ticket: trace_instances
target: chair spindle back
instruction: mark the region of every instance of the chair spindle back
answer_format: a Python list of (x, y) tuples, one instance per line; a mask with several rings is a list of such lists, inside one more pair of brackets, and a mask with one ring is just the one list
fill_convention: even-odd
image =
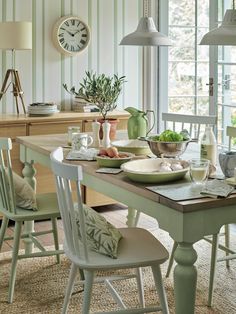
[(11, 160), (10, 151), (12, 148), (12, 142), (10, 138), (0, 138), (0, 193), (1, 201), (3, 208), (8, 211), (16, 214), (16, 205), (14, 188), (13, 181), (12, 165)]
[[(63, 151), (61, 147), (60, 147), (50, 154), (52, 170), (54, 174), (56, 182), (57, 193), (59, 208), (61, 214), (65, 237), (66, 244), (69, 250), (82, 261), (88, 262), (89, 258), (89, 253), (86, 237), (86, 232), (85, 217), (83, 209), (83, 205), (81, 193), (81, 189), (80, 182), (82, 179), (82, 167), (78, 165), (75, 165), (63, 163)], [(73, 182), (76, 187), (76, 199), (73, 198), (72, 187)], [(79, 228), (76, 222), (76, 220), (79, 220)], [(81, 241), (79, 238), (79, 232), (80, 233)]]
[(191, 137), (192, 138), (199, 139), (202, 125), (203, 126), (207, 126), (205, 125), (213, 126), (214, 130), (217, 124), (217, 117), (215, 116), (210, 116), (190, 115), (186, 115), (171, 113), (162, 113), (162, 119), (164, 122), (164, 126), (165, 130), (170, 128), (174, 131), (180, 131), (184, 129), (187, 129)]

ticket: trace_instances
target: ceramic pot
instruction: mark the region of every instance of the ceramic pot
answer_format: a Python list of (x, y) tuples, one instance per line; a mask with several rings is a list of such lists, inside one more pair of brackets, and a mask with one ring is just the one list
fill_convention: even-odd
[(222, 171), (226, 178), (227, 177), (234, 177), (234, 170), (236, 167), (236, 152), (227, 151), (219, 154), (219, 160), (220, 166)]
[[(118, 119), (107, 119), (111, 126), (110, 128), (110, 132), (109, 134), (110, 140), (115, 140), (116, 138), (116, 133), (117, 125), (119, 121)], [(103, 138), (103, 133), (102, 124), (106, 121), (103, 119), (98, 119), (98, 122), (101, 124), (99, 134), (100, 140), (104, 139)]]

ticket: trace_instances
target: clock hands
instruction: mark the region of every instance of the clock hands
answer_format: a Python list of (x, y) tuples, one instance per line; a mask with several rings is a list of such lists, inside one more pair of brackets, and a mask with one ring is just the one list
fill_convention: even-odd
[(69, 35), (73, 37), (75, 34), (67, 30), (66, 31)]

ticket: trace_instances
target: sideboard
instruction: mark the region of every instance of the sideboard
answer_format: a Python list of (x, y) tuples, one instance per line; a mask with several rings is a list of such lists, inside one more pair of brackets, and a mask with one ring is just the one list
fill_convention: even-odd
[[(67, 133), (68, 126), (79, 125), (82, 132), (87, 132), (91, 131), (91, 122), (102, 117), (97, 113), (60, 112), (49, 116), (33, 116), (10, 114), (0, 114), (0, 137), (11, 137), (13, 143), (12, 160), (13, 168), (18, 174), (22, 174), (23, 165), (20, 161), (19, 154), (19, 145), (15, 141), (16, 136), (42, 135), (45, 134), (56, 134)], [(35, 165), (37, 180), (37, 193), (41, 193), (53, 191), (55, 190), (54, 180), (50, 171), (46, 168), (40, 165)], [(96, 206), (114, 203), (114, 201), (88, 188), (83, 187), (84, 202), (90, 206)], [(107, 117), (118, 119), (117, 130), (123, 130), (127, 129), (127, 122), (130, 115), (124, 111), (114, 111), (109, 113)]]

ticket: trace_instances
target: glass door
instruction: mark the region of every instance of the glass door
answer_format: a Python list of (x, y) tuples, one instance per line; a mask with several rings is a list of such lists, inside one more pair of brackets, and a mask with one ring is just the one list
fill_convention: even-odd
[[(218, 127), (218, 139), (219, 143), (223, 146), (228, 146), (228, 139), (226, 135), (226, 127), (231, 125), (236, 127), (236, 46), (218, 46), (218, 59), (216, 65), (216, 70), (218, 74), (218, 87), (217, 89), (218, 93), (217, 98), (218, 116), (219, 120)], [(218, 20), (220, 24), (226, 11), (226, 10), (232, 8), (232, 0), (218, 0), (219, 9), (218, 12)]]
[[(233, 0), (160, 0), (159, 14), (160, 18), (160, 31), (166, 32), (174, 44), (167, 49), (160, 46), (159, 61), (159, 103), (158, 105), (160, 114), (159, 119), (161, 125), (161, 112), (169, 112), (186, 114), (207, 115), (218, 115), (217, 135), (219, 144), (223, 146), (228, 146), (228, 140), (226, 134), (226, 126), (231, 125), (236, 126), (236, 46), (203, 46), (199, 45), (203, 35), (211, 29), (218, 27), (222, 22), (226, 10), (233, 8)], [(166, 73), (168, 68), (168, 76)]]

